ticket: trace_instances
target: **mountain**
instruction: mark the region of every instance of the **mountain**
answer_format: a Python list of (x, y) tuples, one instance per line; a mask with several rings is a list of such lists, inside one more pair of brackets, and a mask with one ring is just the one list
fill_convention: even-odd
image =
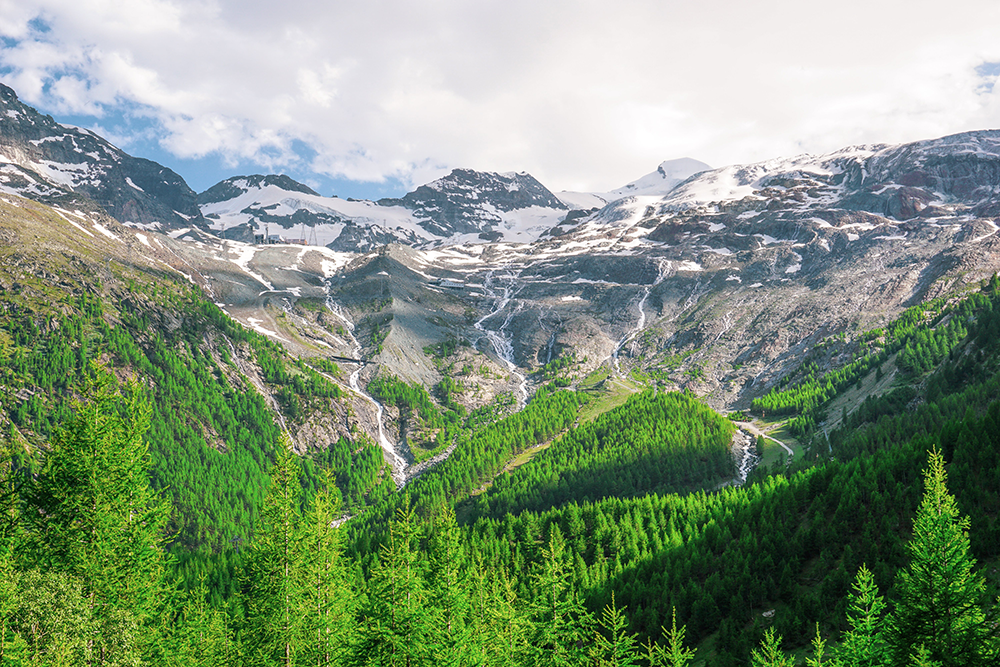
[[(234, 176), (199, 196), (209, 227), (191, 220), (121, 224), (83, 190), (122, 176), (98, 160), (73, 172), (82, 130), (33, 136), (16, 124), (5, 142), (0, 223), (0, 484), (5, 523), (0, 535), (0, 620), (8, 653), (84, 662), (95, 647), (136, 662), (148, 642), (187, 664), (235, 655), (368, 664), (403, 638), (417, 664), (433, 651), (471, 649), (480, 661), (529, 665), (554, 654), (547, 594), (558, 591), (569, 663), (612, 659), (606, 638), (622, 637), (623, 657), (636, 662), (630, 633), (653, 639), (674, 620), (708, 665), (745, 665), (762, 629), (773, 647), (803, 648), (816, 629), (843, 655), (854, 573), (870, 597), (892, 590), (883, 623), (894, 623), (901, 611), (974, 613), (968, 627), (985, 628), (996, 607), (982, 596), (960, 609), (899, 585), (913, 548), (945, 530), (955, 537), (954, 557), (930, 564), (920, 589), (950, 566), (978, 597), (1000, 551), (1000, 277), (1000, 133), (986, 130), (902, 145), (873, 145), (701, 171), (683, 179), (667, 165), (623, 194), (554, 196), (527, 175), (456, 171), (395, 201), (361, 202), (324, 197), (285, 176)], [(141, 525), (145, 476), (170, 507), (171, 560), (158, 548), (137, 555), (119, 528)], [(127, 401), (105, 400), (107, 420), (72, 421), (72, 402), (97, 381), (112, 386), (134, 378), (126, 393), (148, 404), (150, 429), (141, 439)], [(927, 494), (950, 508), (946, 522), (912, 521), (928, 459)], [(920, 646), (941, 648), (922, 635), (892, 647), (903, 665)], [(316, 243), (253, 243), (259, 232), (318, 238)], [(204, 585), (164, 609), (153, 591)], [(105, 496), (120, 461), (132, 472), (122, 494)], [(429, 619), (414, 630), (381, 622), (397, 612)], [(77, 525), (96, 525), (102, 549), (89, 548)], [(1000, 650), (992, 636), (976, 644), (990, 665)], [(140, 561), (177, 576), (136, 578)], [(597, 639), (577, 599), (603, 619)], [(80, 621), (66, 633), (53, 599)], [(289, 617), (307, 620), (282, 637), (274, 632)], [(51, 144), (65, 153), (23, 155)], [(123, 561), (107, 569), (111, 544)]]
[(133, 157), (88, 130), (64, 125), (20, 102), (13, 90), (0, 84), (0, 187), (3, 191), (45, 201), (68, 201), (82, 197), (95, 203), (120, 222), (137, 227), (167, 231), (181, 227), (204, 224), (194, 193), (175, 172), (152, 161)]
[(213, 229), (228, 238), (253, 241), (253, 234), (275, 235), (327, 246), (337, 251), (365, 251), (393, 242), (414, 246), (502, 240), (517, 242), (531, 242), (547, 233), (568, 215), (568, 208), (529, 174), (502, 174), (455, 169), (447, 176), (420, 187), (400, 199), (383, 199), (377, 202), (322, 196), (286, 176), (248, 176), (226, 179), (198, 196), (201, 210)]
[(711, 170), (711, 167), (707, 164), (691, 158), (681, 158), (662, 162), (655, 171), (609, 193), (618, 197), (623, 197), (635, 195), (666, 195), (679, 184), (695, 174)]
[(454, 241), (497, 240), (523, 242), (536, 239), (565, 216), (568, 207), (528, 173), (481, 172), (465, 169), (455, 169), (448, 175), (418, 188), (400, 199), (382, 199), (379, 203), (385, 205), (399, 205), (409, 209), (424, 228), (437, 235)]

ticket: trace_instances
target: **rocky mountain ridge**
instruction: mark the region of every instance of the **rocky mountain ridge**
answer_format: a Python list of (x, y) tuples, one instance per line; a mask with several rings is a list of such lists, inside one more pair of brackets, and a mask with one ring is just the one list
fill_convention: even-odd
[[(699, 171), (662, 194), (640, 188), (595, 210), (571, 207), (527, 174), (487, 174), (461, 169), (398, 200), (370, 202), (323, 197), (284, 176), (233, 177), (202, 194), (200, 207), (211, 228), (186, 224), (167, 235), (151, 234), (181, 271), (232, 317), (301, 355), (331, 355), (369, 360), (360, 376), (387, 372), (430, 388), (463, 367), (466, 405), (477, 407), (508, 391), (522, 403), (541, 380), (540, 369), (554, 360), (566, 360), (578, 380), (585, 376), (615, 378), (634, 372), (665, 387), (688, 388), (719, 409), (744, 408), (797, 368), (815, 347), (836, 338), (838, 354), (850, 355), (856, 337), (924, 299), (958, 292), (1000, 270), (997, 211), (1000, 200), (1000, 131), (981, 131), (899, 146), (857, 146), (820, 156), (800, 156)], [(426, 350), (449, 340), (467, 343), (451, 361), (436, 358)], [(263, 228), (310, 245), (250, 243)], [(533, 227), (522, 214), (542, 210)]]
[(286, 176), (244, 176), (227, 179), (198, 196), (201, 209), (213, 229), (229, 238), (252, 241), (254, 234), (296, 239), (342, 251), (365, 251), (392, 242), (423, 246), (500, 240), (530, 242), (546, 234), (570, 213), (567, 206), (529, 174), (503, 174), (455, 168), (449, 175), (417, 188), (401, 198), (372, 201), (324, 197)]
[(131, 156), (89, 130), (63, 125), (20, 102), (14, 90), (0, 84), (0, 190), (47, 202), (66, 201), (83, 198), (96, 203), (119, 222), (141, 228), (169, 230), (178, 226), (204, 224), (194, 193), (177, 173), (152, 161)]

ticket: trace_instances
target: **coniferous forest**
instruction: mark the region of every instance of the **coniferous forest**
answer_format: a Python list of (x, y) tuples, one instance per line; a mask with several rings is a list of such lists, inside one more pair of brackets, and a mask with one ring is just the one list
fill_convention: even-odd
[[(257, 394), (237, 385), (200, 345), (209, 323), (224, 334), (215, 344), (249, 347), (288, 413), (340, 397), (340, 389), (310, 365), (289, 359), (275, 344), (234, 324), (188, 289), (168, 295), (191, 316), (171, 334), (148, 334), (141, 310), (120, 302), (112, 326), (98, 301), (83, 297), (45, 329), (15, 307), (4, 313), (2, 344), (4, 385), (44, 388), (18, 404), (0, 450), (0, 665), (942, 665), (994, 665), (1000, 660), (996, 575), (1000, 544), (1000, 287), (995, 280), (966, 295), (913, 307), (883, 330), (867, 332), (851, 361), (825, 373), (809, 358), (753, 410), (787, 415), (805, 447), (805, 457), (757, 467), (743, 486), (729, 484), (737, 468), (729, 447), (735, 426), (688, 394), (648, 389), (592, 419), (581, 419), (588, 396), (556, 382), (541, 386), (523, 411), (467, 415), (456, 405), (437, 406), (422, 388), (384, 377), (370, 391), (420, 422), (433, 446), (451, 445), (452, 455), (398, 492), (376, 446), (359, 434), (320, 452), (297, 456)], [(904, 382), (860, 404), (829, 431), (816, 429), (829, 402), (892, 362)], [(513, 457), (541, 446), (534, 457), (512, 470), (504, 470)], [(48, 399), (61, 391), (77, 397), (70, 405)], [(43, 442), (26, 442), (21, 430), (42, 434)]]

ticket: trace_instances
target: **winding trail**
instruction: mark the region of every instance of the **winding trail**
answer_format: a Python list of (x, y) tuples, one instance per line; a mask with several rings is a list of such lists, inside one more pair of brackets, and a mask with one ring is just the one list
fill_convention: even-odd
[(752, 434), (766, 438), (778, 444), (787, 452), (789, 456), (794, 456), (793, 450), (787, 445), (757, 428), (752, 422), (734, 422), (741, 428), (746, 430)]

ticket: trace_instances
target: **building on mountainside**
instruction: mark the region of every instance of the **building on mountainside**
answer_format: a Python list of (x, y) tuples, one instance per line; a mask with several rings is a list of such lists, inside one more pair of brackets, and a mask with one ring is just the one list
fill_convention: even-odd
[(265, 245), (288, 243), (296, 243), (304, 245), (308, 245), (304, 239), (292, 239), (286, 240), (283, 236), (276, 234), (254, 234), (254, 245)]
[(431, 283), (441, 287), (456, 289), (464, 289), (466, 286), (464, 282), (459, 280), (445, 279), (440, 279)]

